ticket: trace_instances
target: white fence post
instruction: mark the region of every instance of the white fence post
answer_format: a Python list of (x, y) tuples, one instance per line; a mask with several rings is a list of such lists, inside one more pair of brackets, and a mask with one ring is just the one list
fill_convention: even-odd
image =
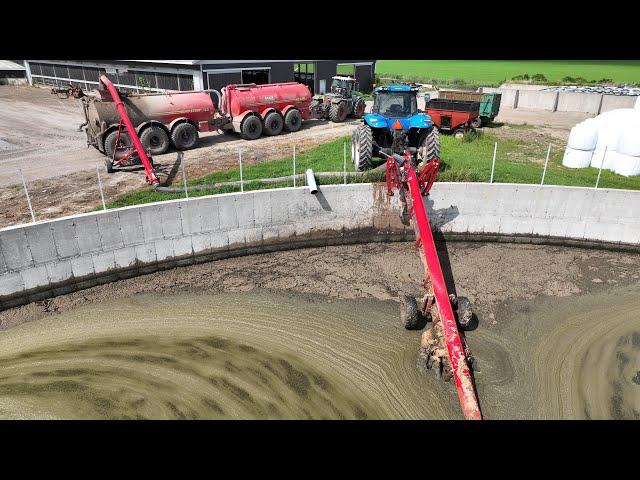
[(240, 180), (241, 194), (243, 191), (243, 179), (242, 160), (242, 152), (243, 151), (239, 150), (239, 160), (240, 176)]
[(27, 188), (25, 179), (21, 169), (19, 167), (19, 172), (22, 180), (23, 186), (27, 200), (30, 212), (32, 218), (32, 222), (35, 223), (36, 221), (29, 194)]
[(344, 142), (343, 145), (343, 167), (344, 185), (348, 184), (347, 183), (346, 172), (346, 142)]
[(544, 182), (546, 174), (548, 163), (550, 156), (551, 144), (550, 142), (548, 149), (545, 163), (544, 167), (543, 174), (540, 186), (544, 185)]
[(495, 142), (493, 156), (491, 172), (490, 181), (491, 185), (493, 183), (494, 173), (496, 157), (497, 149), (497, 142)]
[(296, 149), (294, 144), (293, 146), (293, 152), (292, 156), (293, 164), (293, 186), (295, 189), (296, 185), (296, 177), (295, 179), (296, 171)]
[(607, 146), (605, 146), (605, 147), (601, 163), (598, 174), (595, 186), (595, 189), (598, 189), (599, 183), (601, 176), (601, 174), (606, 156), (607, 150)]
[(188, 193), (187, 184), (186, 173), (184, 163), (184, 161), (181, 161), (181, 166), (183, 181), (185, 196), (186, 200), (187, 199), (189, 198)]
[(99, 167), (100, 166), (96, 165), (96, 169), (99, 187), (103, 210), (106, 211), (106, 206), (103, 191), (103, 187), (99, 171)]

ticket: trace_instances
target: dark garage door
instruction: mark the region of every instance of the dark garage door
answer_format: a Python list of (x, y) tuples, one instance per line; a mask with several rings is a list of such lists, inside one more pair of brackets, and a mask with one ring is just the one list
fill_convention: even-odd
[(208, 89), (214, 89), (220, 91), (222, 87), (231, 84), (237, 84), (242, 83), (241, 72), (239, 71), (237, 72), (211, 73), (208, 73), (207, 77), (208, 81)]

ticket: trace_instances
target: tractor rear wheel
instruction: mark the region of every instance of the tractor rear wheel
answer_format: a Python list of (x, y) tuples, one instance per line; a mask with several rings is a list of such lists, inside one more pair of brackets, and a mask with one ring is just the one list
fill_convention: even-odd
[(156, 125), (152, 125), (144, 129), (140, 136), (140, 141), (145, 151), (146, 152), (152, 155), (160, 155), (166, 153), (169, 147), (170, 141), (168, 135), (164, 129)]
[(373, 134), (371, 128), (367, 125), (360, 125), (354, 132), (352, 136), (351, 151), (351, 159), (357, 171), (365, 171), (372, 168), (373, 140)]
[(423, 137), (423, 138), (418, 151), (418, 164), (425, 164), (437, 158), (440, 158), (440, 135), (438, 129), (434, 126), (432, 126)]
[[(118, 130), (111, 131), (105, 139), (104, 144), (105, 153), (112, 161), (121, 159), (130, 152), (133, 145), (128, 133), (121, 131), (118, 138)], [(116, 147), (116, 140), (118, 144)], [(115, 157), (114, 154), (114, 149), (115, 151)]]
[(192, 124), (184, 122), (179, 124), (174, 127), (171, 133), (171, 140), (175, 148), (179, 150), (188, 150), (194, 147), (198, 140), (198, 131)]
[(284, 129), (289, 132), (296, 132), (301, 128), (302, 124), (302, 117), (300, 111), (292, 107), (286, 114), (284, 118)]
[(352, 116), (355, 118), (361, 118), (364, 114), (366, 106), (366, 104), (363, 98), (362, 97), (358, 97), (354, 104)]
[(331, 104), (329, 111), (329, 118), (332, 122), (337, 123), (341, 123), (346, 119), (348, 112), (346, 102), (341, 102), (337, 103)]
[(254, 140), (260, 137), (263, 129), (261, 120), (257, 117), (252, 115), (244, 119), (241, 126), (241, 135), (243, 139), (248, 140)]
[(272, 112), (267, 114), (264, 120), (264, 126), (263, 130), (265, 135), (272, 136), (278, 135), (282, 132), (284, 124), (283, 118), (278, 112)]

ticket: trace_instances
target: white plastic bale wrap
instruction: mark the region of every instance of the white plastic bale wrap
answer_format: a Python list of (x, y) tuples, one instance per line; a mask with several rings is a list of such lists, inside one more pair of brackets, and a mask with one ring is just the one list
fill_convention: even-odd
[(610, 170), (622, 175), (631, 176), (640, 174), (640, 114), (640, 110), (625, 108), (606, 112), (592, 119), (588, 119), (574, 126), (570, 133), (563, 160), (563, 165), (572, 168), (584, 168), (588, 166)]
[(572, 168), (585, 168), (590, 166), (593, 151), (589, 150), (580, 150), (566, 147), (562, 163), (565, 167)]
[(592, 122), (585, 121), (580, 123), (573, 127), (569, 135), (567, 146), (574, 150), (580, 150), (591, 151), (595, 149), (598, 139), (598, 131), (597, 126)]

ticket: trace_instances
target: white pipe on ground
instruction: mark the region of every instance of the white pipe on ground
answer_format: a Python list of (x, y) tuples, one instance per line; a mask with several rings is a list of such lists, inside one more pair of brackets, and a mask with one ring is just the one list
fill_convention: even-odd
[(306, 183), (307, 185), (311, 194), (317, 194), (318, 190), (317, 185), (315, 180), (315, 176), (313, 170), (309, 168), (305, 171)]

